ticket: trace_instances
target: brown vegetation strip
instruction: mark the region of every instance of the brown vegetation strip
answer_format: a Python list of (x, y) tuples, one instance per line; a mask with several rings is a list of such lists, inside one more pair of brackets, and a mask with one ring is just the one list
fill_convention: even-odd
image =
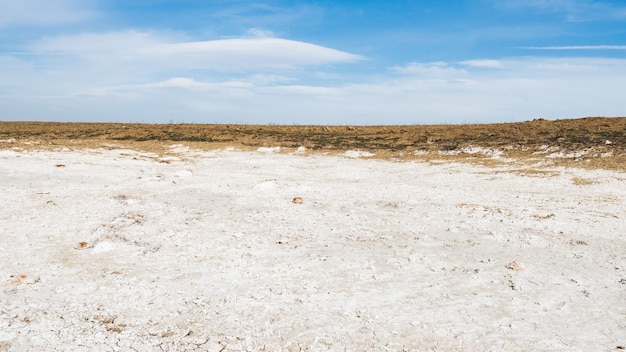
[[(211, 148), (227, 145), (245, 148), (272, 147), (295, 148), (304, 147), (312, 151), (337, 152), (356, 149), (370, 151), (383, 158), (432, 158), (442, 152), (457, 151), (469, 146), (505, 151), (504, 157), (523, 158), (535, 158), (538, 151), (547, 149), (568, 152), (594, 150), (587, 155), (554, 159), (553, 164), (570, 164), (574, 162), (582, 167), (587, 167), (626, 170), (626, 117), (602, 118), (601, 117), (550, 121), (541, 119), (526, 122), (497, 124), (439, 125), (385, 126), (314, 126), (195, 124), (136, 124), (100, 123), (13, 122), (0, 122), (0, 140), (37, 141), (53, 145), (69, 144), (83, 147), (95, 146), (107, 142), (116, 142), (151, 149), (158, 148), (159, 142), (193, 143), (194, 147)], [(0, 143), (0, 148), (8, 147), (7, 143)]]

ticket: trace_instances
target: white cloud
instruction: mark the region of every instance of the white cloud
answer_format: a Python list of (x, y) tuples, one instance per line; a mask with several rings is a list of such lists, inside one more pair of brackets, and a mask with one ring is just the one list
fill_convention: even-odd
[[(133, 121), (162, 122), (173, 121), (186, 122), (338, 124), (389, 124), (491, 122), (526, 120), (537, 117), (560, 118), (605, 115), (610, 116), (624, 115), (622, 80), (626, 75), (626, 59), (519, 57), (521, 58), (468, 60), (455, 63), (424, 63), (414, 62), (387, 70), (385, 78), (378, 75), (360, 83), (343, 82), (337, 85), (307, 84), (297, 69), (285, 77), (280, 69), (263, 73), (251, 72), (233, 77), (223, 76), (203, 76), (194, 71), (181, 74), (174, 71), (164, 78), (150, 79), (139, 77), (129, 70), (130, 77), (120, 83), (105, 85), (77, 78), (71, 85), (65, 77), (28, 74), (22, 90), (32, 86), (32, 94), (7, 95), (7, 83), (0, 83), (0, 119)], [(13, 81), (33, 68), (13, 60), (0, 60), (21, 70)], [(85, 73), (76, 71), (76, 77)]]
[(475, 60), (468, 60), (460, 62), (460, 64), (467, 66), (481, 68), (500, 68), (502, 67), (502, 63), (498, 60), (488, 59), (477, 59)]
[(84, 21), (95, 16), (95, 13), (88, 7), (89, 1), (81, 0), (0, 0), (0, 28), (14, 26), (49, 26)]
[(276, 36), (273, 31), (259, 29), (257, 28), (252, 28), (247, 31), (247, 32), (251, 37), (260, 38), (277, 37)]
[(149, 48), (144, 52), (151, 56), (175, 58), (198, 68), (212, 68), (219, 67), (227, 69), (248, 70), (252, 67), (267, 67), (286, 68), (304, 65), (319, 65), (332, 63), (353, 62), (359, 60), (359, 56), (308, 43), (277, 38), (245, 38), (241, 39), (229, 39), (171, 44), (166, 44)]
[(250, 82), (256, 85), (273, 85), (286, 84), (297, 80), (296, 78), (284, 76), (285, 75), (267, 74), (254, 74), (245, 78), (245, 81)]
[(203, 41), (182, 41), (170, 33), (162, 35), (147, 32), (131, 31), (97, 34), (86, 34), (44, 39), (30, 47), (33, 51), (41, 54), (74, 56), (93, 63), (105, 63), (109, 66), (124, 64), (131, 65), (151, 65), (159, 70), (167, 68), (199, 69), (217, 71), (251, 71), (267, 68), (292, 68), (300, 66), (318, 65), (354, 62), (363, 59), (360, 56), (310, 43), (271, 37), (238, 38)]
[(439, 61), (437, 62), (422, 63), (418, 62), (412, 62), (404, 66), (397, 66), (392, 68), (392, 71), (401, 74), (416, 75), (426, 77), (441, 78), (461, 75), (467, 73), (463, 69), (455, 68), (444, 62)]
[(152, 86), (158, 87), (173, 88), (203, 88), (207, 87), (207, 83), (202, 83), (190, 78), (182, 77), (175, 77), (164, 81), (156, 83)]
[(502, 65), (512, 71), (512, 73), (519, 72), (527, 73), (530, 77), (543, 78), (580, 79), (600, 78), (613, 80), (611, 72), (617, 75), (624, 73), (626, 61), (623, 59), (601, 58), (554, 58), (526, 57), (524, 58), (504, 60)]

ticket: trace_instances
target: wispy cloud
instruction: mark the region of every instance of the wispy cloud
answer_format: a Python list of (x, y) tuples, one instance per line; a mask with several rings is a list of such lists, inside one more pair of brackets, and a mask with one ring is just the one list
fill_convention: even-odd
[(251, 28), (247, 32), (250, 37), (257, 38), (267, 38), (276, 37), (275, 33), (272, 31), (255, 28)]
[(626, 45), (580, 45), (578, 46), (540, 46), (522, 47), (522, 49), (535, 50), (626, 50)]
[(216, 4), (212, 11), (202, 14), (207, 18), (207, 22), (210, 27), (220, 29), (217, 31), (226, 32), (240, 32), (248, 28), (263, 28), (263, 30), (270, 30), (279, 35), (284, 35), (289, 33), (288, 28), (295, 25), (318, 23), (324, 15), (324, 9), (320, 6), (307, 1), (302, 2), (292, 3), (288, 6), (279, 6), (280, 2), (273, 1), (268, 2), (225, 1), (215, 2)]
[(523, 1), (515, 0), (488, 0), (496, 7), (510, 11), (531, 10), (540, 11), (546, 13), (557, 13), (562, 14), (567, 21), (575, 22), (594, 21), (613, 19), (626, 19), (626, 6), (613, 3), (608, 1), (588, 0), (527, 0)]
[(476, 59), (472, 60), (467, 60), (460, 62), (461, 65), (480, 68), (499, 68), (503, 67), (501, 61), (492, 59)]
[(63, 24), (74, 23), (87, 20), (96, 16), (96, 12), (89, 7), (90, 1), (74, 0), (0, 0), (0, 29), (13, 26), (47, 26)]
[[(240, 122), (244, 123), (383, 124), (486, 122), (525, 120), (536, 117), (561, 118), (596, 115), (615, 116), (624, 114), (622, 87), (626, 69), (626, 59), (521, 57), (521, 58), (468, 60), (459, 62), (409, 63), (403, 66), (388, 68), (386, 79), (378, 75), (362, 83), (321, 84), (317, 85), (301, 83), (279, 74), (252, 74), (233, 79), (202, 79), (195, 76), (172, 75), (168, 78), (148, 82), (102, 86), (84, 85), (82, 89), (68, 91), (62, 82), (51, 83), (40, 77), (30, 76), (36, 84), (47, 85), (49, 92), (55, 92), (57, 96), (0, 96), (4, 118), (128, 121)], [(61, 87), (66, 93), (58, 93)]]
[(462, 69), (451, 66), (449, 63), (438, 61), (436, 62), (421, 63), (419, 62), (412, 62), (403, 66), (396, 66), (392, 68), (393, 72), (401, 74), (415, 75), (423, 77), (434, 78), (442, 78), (463, 75), (468, 73)]
[(582, 0), (527, 0), (523, 1), (511, 0), (493, 0), (492, 2), (499, 6), (511, 9), (530, 8), (535, 8), (550, 11), (556, 11), (563, 12), (572, 11), (582, 6), (589, 6), (594, 3), (594, 1)]

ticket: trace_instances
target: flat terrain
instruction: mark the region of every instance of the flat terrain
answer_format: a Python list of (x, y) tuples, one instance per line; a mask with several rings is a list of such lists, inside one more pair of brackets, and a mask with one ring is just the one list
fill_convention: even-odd
[(0, 123), (0, 351), (559, 351), (621, 351), (626, 346), (626, 224), (625, 118), (566, 120), (497, 125), (372, 127), (159, 125)]
[[(140, 124), (76, 123), (0, 122), (0, 140), (15, 140), (24, 147), (23, 142), (29, 143), (27, 148), (86, 147), (123, 146), (161, 153), (169, 151), (168, 146), (174, 142), (182, 142), (195, 148), (208, 150), (228, 146), (232, 146), (245, 150), (253, 150), (259, 147), (280, 147), (287, 152), (303, 146), (310, 152), (336, 154), (351, 150), (359, 150), (374, 153), (376, 158), (413, 159), (468, 159), (472, 161), (492, 160), (493, 152), (504, 158), (512, 158), (533, 162), (539, 160), (550, 165), (564, 165), (591, 168), (626, 170), (626, 118), (584, 118), (552, 121), (541, 119), (518, 123), (466, 125), (360, 126), (296, 126), (252, 125)], [(6, 143), (0, 143), (0, 148), (9, 147)]]

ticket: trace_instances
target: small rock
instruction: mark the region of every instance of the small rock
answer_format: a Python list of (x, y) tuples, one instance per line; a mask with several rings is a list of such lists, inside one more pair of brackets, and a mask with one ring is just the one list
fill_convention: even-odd
[(295, 204), (302, 204), (303, 202), (303, 198), (299, 197), (294, 197), (296, 198), (293, 198), (292, 202)]
[(12, 275), (10, 281), (13, 285), (32, 284), (36, 283), (40, 281), (39, 277), (35, 276), (32, 276), (24, 274), (20, 274), (18, 275)]
[(88, 242), (80, 241), (82, 242), (78, 242), (74, 247), (74, 249), (79, 250), (83, 250), (91, 247)]
[(517, 260), (515, 260), (506, 265), (506, 268), (516, 271), (521, 271), (525, 269), (525, 268), (524, 264)]
[(587, 245), (589, 244), (585, 241), (581, 240), (571, 240), (568, 242), (572, 245)]

